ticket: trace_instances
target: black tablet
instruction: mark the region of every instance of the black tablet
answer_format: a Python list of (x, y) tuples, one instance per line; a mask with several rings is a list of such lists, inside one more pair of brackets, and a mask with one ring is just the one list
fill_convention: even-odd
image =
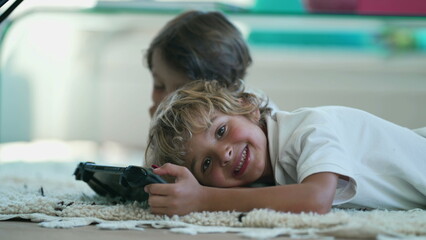
[(168, 183), (158, 175), (154, 174), (151, 169), (137, 166), (130, 166), (124, 167), (101, 165), (96, 164), (92, 162), (80, 162), (78, 165), (74, 173), (76, 180), (80, 180), (85, 182), (98, 194), (102, 196), (108, 196), (113, 198), (120, 197), (124, 200), (139, 201), (146, 201), (148, 198), (148, 194), (144, 192), (144, 187), (149, 184), (156, 183)]

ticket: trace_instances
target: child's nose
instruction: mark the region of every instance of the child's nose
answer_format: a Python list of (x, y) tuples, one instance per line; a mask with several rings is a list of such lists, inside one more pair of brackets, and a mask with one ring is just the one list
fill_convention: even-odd
[(231, 146), (228, 145), (224, 147), (221, 159), (222, 159), (221, 164), (223, 166), (225, 166), (232, 162), (232, 155), (233, 151)]

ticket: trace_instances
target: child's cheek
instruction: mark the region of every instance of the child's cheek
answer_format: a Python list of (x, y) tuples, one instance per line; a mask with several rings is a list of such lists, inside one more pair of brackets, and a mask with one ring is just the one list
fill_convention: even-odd
[(209, 181), (212, 186), (221, 187), (226, 187), (226, 182), (222, 171), (221, 170), (216, 168), (217, 169), (212, 169), (212, 171), (209, 178)]
[(246, 122), (242, 122), (244, 123), (238, 123), (236, 124), (230, 129), (228, 137), (229, 137), (231, 141), (236, 142), (246, 142), (250, 140), (253, 133), (253, 130), (257, 127), (254, 125), (249, 124)]

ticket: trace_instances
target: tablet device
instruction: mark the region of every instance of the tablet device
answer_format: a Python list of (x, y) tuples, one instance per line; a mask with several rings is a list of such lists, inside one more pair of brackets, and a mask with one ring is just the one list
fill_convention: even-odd
[(158, 175), (154, 174), (151, 169), (132, 165), (125, 167), (99, 165), (92, 162), (80, 162), (78, 165), (74, 173), (76, 180), (80, 180), (85, 182), (98, 194), (102, 196), (108, 196), (113, 198), (120, 197), (124, 200), (139, 201), (146, 201), (149, 195), (144, 191), (144, 187), (149, 184), (156, 183), (168, 183)]

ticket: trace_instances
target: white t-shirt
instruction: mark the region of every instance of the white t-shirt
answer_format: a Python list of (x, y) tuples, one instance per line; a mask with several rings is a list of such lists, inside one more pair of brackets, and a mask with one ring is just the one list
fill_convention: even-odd
[(267, 129), (270, 155), (276, 183), (280, 185), (300, 183), (311, 174), (322, 172), (331, 172), (344, 176), (339, 179), (333, 204), (342, 207), (392, 209), (426, 208), (426, 138), (420, 136), (409, 129), (402, 127), (363, 111), (346, 107), (329, 106), (314, 108), (303, 108), (292, 112), (278, 111), (271, 117), (267, 118)]

